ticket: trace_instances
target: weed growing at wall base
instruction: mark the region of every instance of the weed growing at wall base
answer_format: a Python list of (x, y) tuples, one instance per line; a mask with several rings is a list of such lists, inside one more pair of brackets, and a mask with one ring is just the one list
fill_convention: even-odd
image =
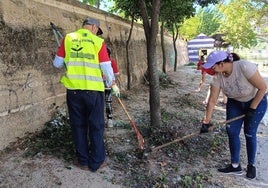
[(46, 123), (43, 130), (39, 133), (34, 135), (27, 144), (30, 149), (25, 152), (24, 156), (31, 156), (35, 155), (39, 153), (48, 154), (52, 154), (57, 157), (65, 159), (66, 161), (70, 161), (74, 159), (75, 155), (72, 138), (70, 125), (69, 122), (68, 116), (65, 110), (61, 109), (57, 109), (59, 110), (56, 112), (54, 117), (50, 121)]

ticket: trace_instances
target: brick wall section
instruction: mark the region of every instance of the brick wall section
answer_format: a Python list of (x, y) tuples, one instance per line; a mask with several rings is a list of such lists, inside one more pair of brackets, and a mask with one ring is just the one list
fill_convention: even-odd
[[(126, 72), (126, 59), (125, 44), (128, 37), (130, 26), (130, 22), (116, 16), (80, 3), (74, 0), (5, 0), (0, 2), (0, 78), (1, 82), (0, 87), (0, 150), (4, 149), (10, 143), (14, 141), (19, 137), (23, 137), (29, 132), (33, 132), (43, 128), (44, 123), (48, 121), (55, 110), (56, 106), (64, 105), (65, 99), (65, 88), (58, 82), (64, 71), (53, 68), (52, 63), (57, 47), (56, 41), (50, 26), (50, 21), (57, 25), (63, 34), (73, 31), (81, 27), (82, 22), (87, 16), (98, 18), (104, 33), (102, 37), (106, 40), (107, 44), (112, 48), (113, 54), (117, 60), (121, 75), (123, 89), (126, 88), (127, 81)], [(132, 70), (132, 77), (133, 85), (139, 84), (146, 69), (146, 46), (143, 28), (140, 24), (135, 24), (130, 47), (130, 55)], [(187, 60), (187, 53), (185, 41), (178, 41), (178, 52), (179, 50), (178, 60), (180, 65), (185, 64)], [(172, 37), (165, 36), (166, 46), (169, 65), (173, 66), (173, 59), (174, 54), (172, 46)], [(161, 48), (158, 44), (158, 61), (160, 68), (162, 63), (161, 54)]]

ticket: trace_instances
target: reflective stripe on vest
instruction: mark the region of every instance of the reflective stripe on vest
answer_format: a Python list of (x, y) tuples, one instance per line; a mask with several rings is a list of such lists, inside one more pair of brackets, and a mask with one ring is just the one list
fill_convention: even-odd
[(66, 65), (67, 66), (82, 66), (94, 68), (100, 68), (100, 65), (98, 64), (91, 64), (83, 62), (69, 62), (65, 63)]
[(66, 35), (64, 43), (65, 45), (65, 56), (64, 61), (66, 65), (66, 75), (62, 77), (61, 81), (66, 88), (70, 89), (91, 90), (100, 91), (104, 91), (104, 86), (100, 66), (98, 58), (98, 54), (102, 46), (103, 41), (104, 40), (94, 35), (89, 31), (85, 29), (81, 29), (77, 31)]

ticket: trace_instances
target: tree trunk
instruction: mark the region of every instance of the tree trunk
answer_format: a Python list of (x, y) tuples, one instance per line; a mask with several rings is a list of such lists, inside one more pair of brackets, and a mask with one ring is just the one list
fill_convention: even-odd
[(128, 38), (126, 42), (126, 49), (127, 65), (127, 89), (130, 90), (131, 88), (131, 80), (132, 82), (131, 75), (131, 66), (129, 56), (129, 46), (132, 33), (133, 29), (134, 21), (134, 14), (132, 14), (131, 19), (132, 19), (131, 22), (131, 26)]
[(173, 41), (174, 54), (175, 58), (174, 56), (175, 60), (174, 58), (175, 61), (174, 62), (174, 72), (176, 72), (177, 68), (177, 53), (176, 42), (174, 39)]
[(163, 60), (162, 70), (165, 74), (166, 72), (166, 55), (165, 51), (164, 36), (164, 22), (162, 22), (161, 25), (161, 45)]
[(149, 95), (150, 107), (150, 114), (151, 126), (153, 126), (160, 127), (161, 123), (160, 97), (159, 86), (159, 77), (157, 68), (156, 47), (156, 39), (158, 32), (158, 22), (160, 6), (160, 0), (153, 0), (152, 8), (153, 7), (151, 18), (152, 18), (151, 23), (150, 23), (147, 12), (146, 6), (144, 0), (139, 0), (139, 3), (141, 11), (145, 33), (147, 46), (147, 56), (149, 75), (150, 97)]
[(177, 25), (175, 23), (175, 30), (176, 31), (172, 30), (173, 41), (174, 53), (175, 57), (173, 58), (175, 58), (174, 65), (174, 72), (176, 72), (177, 68), (177, 60), (178, 62), (177, 57), (177, 50), (176, 43), (178, 36), (178, 32), (179, 30)]

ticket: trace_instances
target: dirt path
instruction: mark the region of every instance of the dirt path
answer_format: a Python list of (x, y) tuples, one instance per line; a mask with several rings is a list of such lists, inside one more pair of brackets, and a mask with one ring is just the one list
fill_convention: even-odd
[[(268, 187), (268, 111), (267, 111), (263, 119), (262, 124), (260, 127), (258, 131), (258, 143), (257, 158), (256, 165), (259, 170), (258, 169), (257, 174), (260, 180), (264, 182), (263, 184), (267, 187)], [(268, 72), (262, 72), (262, 76), (263, 76), (267, 84), (268, 84)]]
[[(130, 153), (137, 145), (135, 138), (130, 137), (129, 134), (133, 134), (132, 129), (125, 129), (119, 125), (121, 123), (128, 124), (128, 120), (123, 111), (116, 103), (115, 117), (118, 127), (106, 130), (106, 140), (108, 152), (108, 160), (109, 166), (104, 169), (100, 172), (94, 173), (87, 171), (83, 171), (69, 163), (57, 158), (52, 155), (46, 155), (39, 153), (32, 157), (24, 157), (24, 154), (27, 149), (22, 150), (18, 147), (14, 147), (9, 151), (0, 155), (0, 188), (14, 188), (18, 187), (23, 188), (55, 188), (59, 187), (64, 188), (72, 188), (76, 187), (83, 188), (123, 188), (122, 183), (131, 185), (126, 187), (157, 187), (157, 184), (149, 185), (144, 183), (134, 183), (136, 186), (130, 183), (132, 175), (134, 167), (133, 163), (137, 163), (135, 156)], [(221, 165), (228, 163), (229, 155), (228, 150), (224, 151), (209, 151), (209, 158), (203, 158), (197, 155), (193, 156), (189, 156), (189, 161), (180, 158), (182, 154), (176, 154), (177, 150), (181, 150), (183, 146), (189, 147), (189, 151), (197, 149), (196, 145), (204, 145), (203, 140), (208, 138), (201, 136), (185, 142), (178, 146), (172, 154), (173, 149), (162, 150), (156, 155), (146, 161), (138, 163), (138, 167), (141, 172), (140, 182), (146, 177), (166, 175), (165, 179), (160, 179), (163, 184), (174, 184), (174, 186), (167, 187), (178, 187), (178, 182), (181, 181), (185, 174), (199, 172), (208, 175), (210, 187), (227, 187), (268, 188), (268, 114), (266, 117), (260, 126), (258, 133), (257, 170), (257, 178), (253, 180), (247, 180), (245, 177), (246, 160), (245, 155), (245, 141), (242, 140), (242, 149), (241, 153), (244, 173), (243, 176), (231, 176), (218, 173), (216, 169)], [(169, 113), (173, 112), (180, 115), (177, 118), (185, 111), (191, 113), (195, 113), (198, 117), (202, 118), (204, 111), (204, 107), (197, 106), (199, 109), (190, 109), (183, 107), (184, 111), (178, 110), (179, 99), (177, 95), (194, 97), (199, 94), (200, 104), (206, 95), (206, 89), (198, 93), (193, 92), (198, 86), (200, 77), (200, 73), (193, 68), (189, 67), (183, 67), (175, 73), (169, 73), (175, 87), (164, 90), (161, 90), (161, 103)], [(129, 112), (133, 117), (137, 125), (142, 125), (145, 120), (137, 118), (145, 115), (149, 108), (148, 103), (148, 93), (136, 92), (123, 100)], [(218, 105), (214, 118), (218, 121), (224, 121), (225, 110), (223, 106)], [(123, 160), (129, 159), (125, 165), (117, 160), (120, 154)], [(200, 128), (198, 127), (193, 127), (187, 132), (191, 132)], [(179, 119), (175, 119), (174, 126), (180, 123)], [(112, 154), (117, 152), (116, 159)], [(218, 136), (216, 133), (211, 136)], [(206, 88), (209, 87), (206, 82)], [(243, 133), (240, 138), (243, 139)], [(183, 123), (180, 127), (184, 127)], [(167, 113), (167, 118), (170, 118)], [(175, 136), (180, 138), (180, 135)], [(169, 181), (167, 183), (163, 180)]]
[(267, 185), (265, 186), (268, 187), (268, 121), (266, 120), (260, 127), (258, 133), (258, 146), (257, 155), (256, 166), (258, 170), (257, 173), (258, 178), (262, 183), (263, 181), (263, 185)]

